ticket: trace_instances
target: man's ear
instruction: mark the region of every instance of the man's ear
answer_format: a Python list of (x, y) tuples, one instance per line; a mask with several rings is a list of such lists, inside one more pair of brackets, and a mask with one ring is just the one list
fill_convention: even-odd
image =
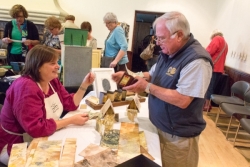
[(182, 31), (178, 31), (176, 35), (177, 35), (177, 41), (180, 42), (181, 42), (184, 37), (184, 35)]

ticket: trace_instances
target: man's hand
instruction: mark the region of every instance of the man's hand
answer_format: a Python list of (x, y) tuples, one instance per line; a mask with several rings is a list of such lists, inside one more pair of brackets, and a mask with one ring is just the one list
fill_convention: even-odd
[(117, 72), (113, 74), (112, 75), (112, 80), (113, 80), (117, 83), (120, 81), (124, 73), (124, 71), (121, 71)]
[(124, 90), (125, 88), (125, 90), (137, 93), (144, 92), (147, 86), (148, 82), (143, 78), (136, 76), (138, 77), (135, 77), (138, 81), (133, 84), (129, 86), (123, 87)]

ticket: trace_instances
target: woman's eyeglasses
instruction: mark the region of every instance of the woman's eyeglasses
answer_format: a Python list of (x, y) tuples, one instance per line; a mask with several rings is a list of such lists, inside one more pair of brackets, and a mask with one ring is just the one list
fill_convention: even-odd
[(17, 15), (16, 17), (17, 19), (20, 18), (24, 18), (23, 14), (21, 17), (21, 15)]

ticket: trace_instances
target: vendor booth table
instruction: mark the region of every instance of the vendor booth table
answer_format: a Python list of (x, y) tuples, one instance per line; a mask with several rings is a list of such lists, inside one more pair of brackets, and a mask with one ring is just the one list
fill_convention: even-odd
[[(77, 145), (75, 158), (75, 162), (78, 162), (84, 159), (82, 158), (84, 157), (77, 155), (90, 144), (100, 145), (101, 136), (95, 129), (96, 124), (96, 120), (89, 120), (86, 124), (82, 126), (78, 126), (72, 125), (62, 129), (56, 132), (47, 139), (50, 140), (64, 140), (67, 138), (76, 138), (77, 140), (76, 146)], [(161, 158), (159, 138), (157, 131), (155, 127), (148, 118), (148, 102), (146, 98), (146, 101), (141, 103), (140, 113), (138, 113), (139, 130), (144, 131), (148, 148), (148, 152), (155, 158), (154, 162), (161, 166)], [(128, 120), (125, 113), (127, 105), (115, 107), (114, 108), (115, 113), (119, 113), (119, 122), (115, 123), (113, 127), (115, 129), (120, 129), (120, 122), (127, 122)], [(72, 116), (81, 113), (90, 111), (94, 112), (98, 112), (100, 110), (93, 110), (91, 107), (87, 106), (87, 109), (79, 109), (75, 111), (68, 113), (64, 118)], [(92, 91), (82, 99), (81, 104), (85, 104), (85, 100), (86, 98), (95, 94), (94, 91)]]

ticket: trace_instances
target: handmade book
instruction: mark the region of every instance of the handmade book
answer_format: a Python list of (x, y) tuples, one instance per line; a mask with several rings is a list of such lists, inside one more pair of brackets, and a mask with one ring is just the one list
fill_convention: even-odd
[(132, 75), (127, 74), (129, 73), (124, 73), (124, 74), (118, 83), (118, 87), (120, 88), (124, 88), (123, 87), (131, 85), (137, 82), (137, 78), (136, 80)]

